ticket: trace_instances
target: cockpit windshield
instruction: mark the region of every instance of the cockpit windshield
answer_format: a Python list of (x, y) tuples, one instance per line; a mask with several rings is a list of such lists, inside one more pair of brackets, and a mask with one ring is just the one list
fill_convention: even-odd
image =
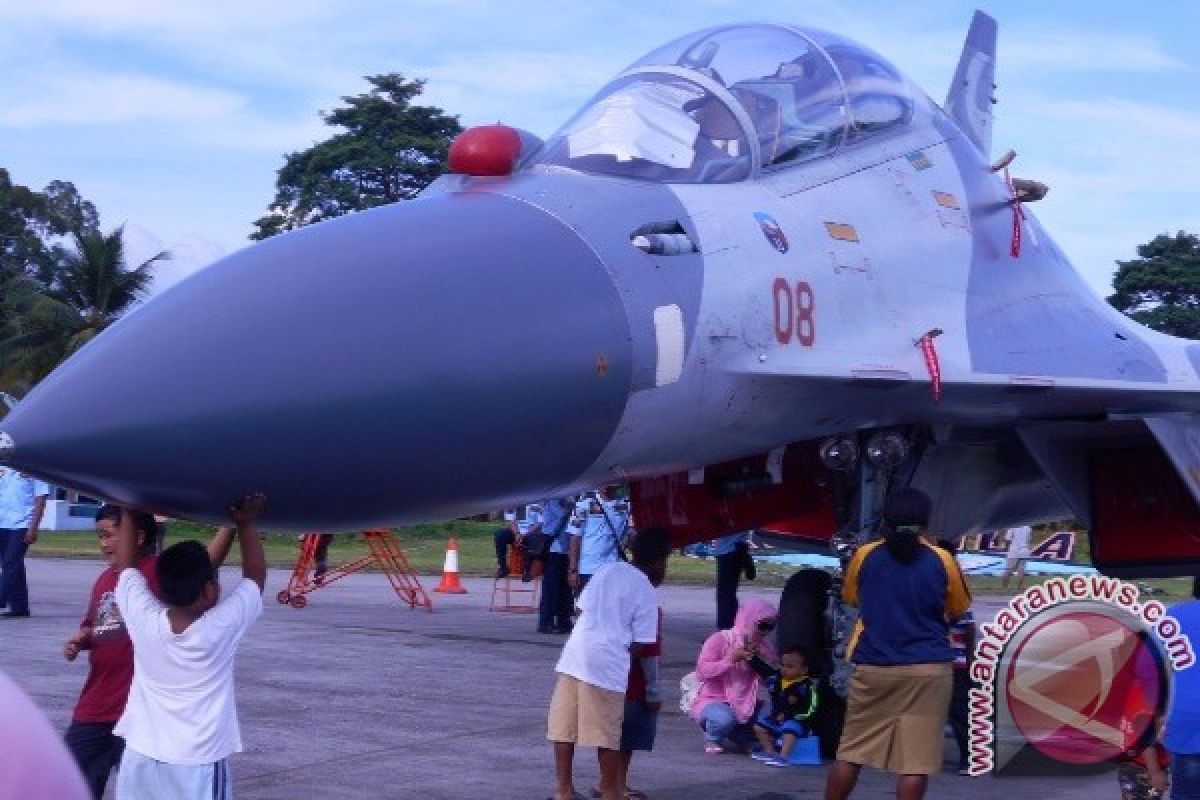
[(863, 47), (829, 34), (768, 25), (749, 25), (709, 29), (680, 39), (645, 56), (604, 89), (546, 143), (535, 162), (617, 176), (681, 183), (724, 183), (748, 179), (756, 168), (795, 164), (831, 154), (840, 147), (909, 123), (913, 106), (909, 86), (887, 62)]
[(853, 143), (871, 137), (878, 132), (909, 124), (914, 112), (913, 94), (907, 82), (896, 69), (880, 56), (850, 40), (821, 31), (814, 31), (810, 34), (835, 64), (846, 88), (848, 111), (852, 124), (847, 133), (847, 143)]
[(698, 81), (685, 74), (653, 73), (630, 74), (610, 84), (547, 143), (539, 162), (559, 164), (586, 171), (626, 177), (688, 183), (717, 183), (738, 181), (748, 177), (752, 166), (746, 133), (732, 109), (711, 91), (707, 81)]

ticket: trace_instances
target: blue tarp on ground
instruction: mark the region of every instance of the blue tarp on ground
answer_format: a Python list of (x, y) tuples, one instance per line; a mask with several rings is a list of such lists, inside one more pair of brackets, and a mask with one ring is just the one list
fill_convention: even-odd
[[(763, 563), (800, 568), (805, 567), (827, 569), (836, 569), (839, 565), (837, 559), (831, 556), (807, 554), (756, 555), (755, 560)], [(967, 553), (959, 553), (957, 558), (964, 573), (972, 575), (999, 576), (1003, 574), (1005, 558), (1001, 557)], [(1034, 560), (1029, 560), (1026, 566), (1026, 574), (1037, 575), (1083, 574), (1095, 574), (1096, 570), (1089, 566), (1071, 563)]]

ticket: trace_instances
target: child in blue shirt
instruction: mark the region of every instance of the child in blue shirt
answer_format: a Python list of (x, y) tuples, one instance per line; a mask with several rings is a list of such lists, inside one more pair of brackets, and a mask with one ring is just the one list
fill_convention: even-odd
[[(781, 654), (779, 669), (775, 669), (756, 655), (749, 664), (764, 680), (771, 699), (755, 721), (754, 730), (762, 749), (751, 755), (768, 766), (781, 767), (790, 765), (789, 758), (798, 738), (810, 735), (809, 722), (815, 714), (818, 706), (818, 693), (816, 683), (809, 675), (807, 654), (801, 647), (791, 647)], [(781, 745), (776, 749), (777, 739)]]

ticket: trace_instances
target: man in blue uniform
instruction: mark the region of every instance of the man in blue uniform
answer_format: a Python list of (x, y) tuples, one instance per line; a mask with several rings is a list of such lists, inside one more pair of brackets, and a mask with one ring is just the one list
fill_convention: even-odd
[(0, 574), (0, 608), (7, 607), (0, 617), (9, 618), (30, 617), (29, 602), (24, 557), (29, 546), (35, 542), (49, 491), (47, 485), (0, 464), (0, 565), (3, 570)]
[(576, 596), (584, 589), (593, 574), (604, 564), (619, 560), (628, 534), (630, 516), (626, 505), (613, 499), (611, 490), (606, 487), (581, 501), (576, 507), (576, 517), (579, 523), (573, 531), (568, 547), (569, 563), (568, 583)]
[(569, 566), (568, 546), (573, 527), (573, 519), (575, 508), (575, 498), (571, 496), (544, 499), (541, 520), (530, 527), (526, 537), (539, 534), (549, 537), (543, 567), (542, 594), (540, 599), (538, 633), (565, 633), (571, 632), (574, 603), (568, 580)]

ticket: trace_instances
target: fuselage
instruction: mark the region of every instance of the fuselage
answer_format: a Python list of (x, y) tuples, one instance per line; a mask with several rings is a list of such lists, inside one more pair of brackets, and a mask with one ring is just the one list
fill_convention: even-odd
[[(3, 457), (17, 468), (118, 501), (195, 519), (221, 519), (233, 498), (255, 490), (268, 494), (267, 526), (332, 528), (438, 520), (622, 480), (685, 470), (827, 435), (892, 425), (1010, 426), (1023, 420), (1081, 418), (1121, 411), (1196, 411), (1199, 407), (1196, 346), (1148, 332), (1095, 298), (1030, 211), (1015, 212), (1009, 185), (947, 115), (868, 52), (842, 39), (777, 27), (778, 46), (808, 48), (772, 72), (735, 81), (707, 42), (743, 46), (727, 29), (685, 38), (633, 66), (511, 177), (444, 176), (416, 200), (333, 220), (256, 245), (217, 263), (118, 323), (47, 378), (1, 425), (11, 441)], [(780, 96), (780, 86), (824, 81), (838, 90), (834, 123), (798, 89)], [(648, 103), (655, 124), (614, 125), (611, 116), (632, 103)], [(855, 65), (877, 76), (853, 92)], [(660, 178), (628, 173), (637, 164), (651, 164)], [(672, 247), (645, 247), (646, 237), (669, 236)]]

